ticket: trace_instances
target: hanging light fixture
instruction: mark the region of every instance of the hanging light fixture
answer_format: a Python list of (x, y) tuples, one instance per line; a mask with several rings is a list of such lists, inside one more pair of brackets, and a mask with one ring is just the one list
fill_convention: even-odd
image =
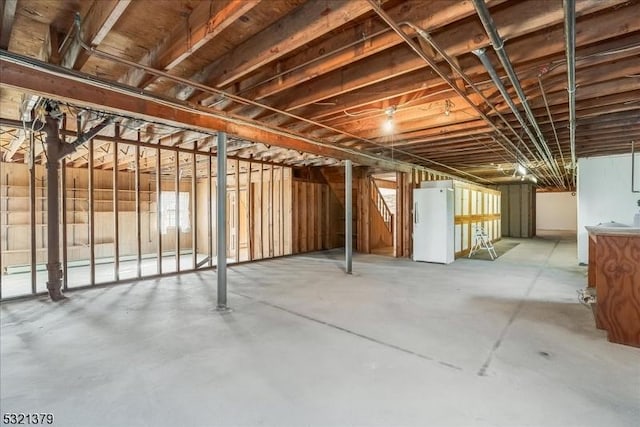
[(453, 107), (453, 104), (448, 98), (445, 102), (445, 110), (444, 112), (445, 116), (449, 116), (451, 112), (451, 108)]
[(397, 108), (394, 106), (389, 106), (385, 111), (386, 116), (387, 116), (382, 125), (382, 128), (384, 132), (389, 134), (394, 132), (394, 122), (393, 117)]

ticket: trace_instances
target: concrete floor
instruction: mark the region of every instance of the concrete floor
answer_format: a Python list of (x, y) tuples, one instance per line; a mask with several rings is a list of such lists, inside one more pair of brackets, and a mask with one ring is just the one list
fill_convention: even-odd
[(462, 258), (447, 267), (371, 255), (355, 257), (353, 276), (343, 275), (340, 252), (318, 253), (237, 266), (229, 270), (229, 302), (234, 311), (225, 315), (215, 311), (215, 272), (202, 272), (165, 279), (71, 293), (69, 301), (56, 305), (43, 299), (1, 305), (1, 403), (3, 412), (52, 412), (59, 426), (208, 426), (212, 425), (327, 426), (359, 425), (476, 426), (632, 426), (640, 419), (640, 349), (607, 343), (604, 332), (595, 329), (591, 311), (577, 303), (577, 290), (585, 286), (585, 268), (576, 266), (575, 240), (527, 239), (494, 262)]
[[(14, 273), (2, 275), (2, 298), (18, 297), (31, 295), (31, 273), (29, 267), (25, 266)], [(68, 288), (90, 286), (90, 274), (89, 259), (72, 262), (68, 269)], [(115, 280), (113, 258), (96, 260), (95, 269), (95, 284), (112, 282)], [(137, 260), (120, 260), (119, 280), (135, 279), (137, 272)], [(148, 257), (141, 260), (141, 276), (151, 276), (157, 274), (157, 257)], [(45, 264), (39, 264), (36, 270), (36, 292), (46, 292), (47, 273)], [(162, 259), (163, 274), (176, 272), (177, 263), (174, 255), (164, 255)], [(181, 271), (193, 269), (193, 258), (191, 253), (183, 253), (180, 258)], [(201, 262), (207, 258), (206, 254), (197, 253), (197, 262)], [(235, 258), (228, 258), (227, 262), (231, 264), (235, 263)], [(217, 261), (214, 255), (211, 264), (215, 266)], [(207, 263), (200, 268), (208, 268)]]

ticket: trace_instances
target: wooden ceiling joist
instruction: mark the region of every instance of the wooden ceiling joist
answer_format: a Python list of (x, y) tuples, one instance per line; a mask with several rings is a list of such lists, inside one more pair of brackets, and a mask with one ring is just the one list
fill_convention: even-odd
[[(93, 3), (86, 16), (82, 17), (80, 29), (80, 36), (92, 46), (98, 46), (103, 40), (119, 19), (125, 12), (131, 1), (132, 0), (94, 0)], [(61, 64), (66, 67), (78, 70), (82, 68), (89, 58), (89, 54), (81, 48), (77, 39), (74, 38), (64, 57), (62, 59)]]
[(9, 43), (14, 22), (17, 4), (17, 0), (4, 0), (2, 3), (1, 17), (0, 26), (0, 49), (8, 49)]
[[(371, 10), (367, 3), (361, 1), (339, 0), (330, 2), (321, 0), (307, 3), (280, 21), (254, 36), (227, 54), (212, 63), (198, 80), (206, 82), (207, 86), (225, 87), (261, 67), (303, 46), (316, 38), (337, 28), (349, 20), (356, 18)], [(194, 96), (191, 101), (197, 102)]]
[[(22, 62), (24, 74), (19, 78), (14, 64), (2, 63), (2, 107), (14, 121), (20, 118), (15, 94), (41, 95), (125, 117), (120, 123), (120, 137), (178, 149), (196, 147), (208, 150), (218, 130), (229, 133), (229, 153), (299, 166), (331, 164), (336, 159), (407, 171), (419, 164), (468, 174), (481, 167), (483, 179), (507, 180), (492, 164), (511, 164), (516, 150), (524, 151), (530, 170), (539, 169), (543, 183), (549, 179), (549, 171), (541, 168), (540, 155), (528, 134), (472, 50), (484, 47), (500, 78), (504, 73), (472, 2), (405, 0), (261, 0), (171, 1), (154, 15), (154, 26), (142, 25), (157, 0), (64, 2), (51, 2), (41, 9), (41, 0), (29, 0), (36, 15), (25, 13), (18, 0), (11, 37), (11, 52), (59, 64), (56, 51), (76, 12), (82, 17), (81, 35), (70, 33), (67, 40), (77, 44), (79, 38), (94, 46), (92, 58), (77, 49), (60, 49), (66, 64), (86, 74), (67, 73), (38, 63)], [(576, 2), (575, 97), (575, 148), (578, 154), (591, 155), (621, 152), (638, 133), (640, 78), (640, 0), (583, 0)], [(564, 8), (561, 1), (513, 0), (484, 0), (531, 109), (532, 120), (538, 124), (550, 156), (572, 189), (574, 170), (563, 169), (573, 144), (569, 124)], [(0, 135), (3, 147), (16, 159), (23, 159), (26, 146), (17, 132)], [(112, 165), (110, 146), (105, 145), (100, 167), (128, 168), (127, 155), (118, 156), (119, 165)], [(389, 135), (381, 129), (389, 111), (393, 111), (395, 131)], [(511, 84), (506, 88), (517, 109), (521, 104)], [(4, 2), (3, 32), (11, 8), (11, 0)], [(436, 47), (417, 31), (426, 30)], [(81, 151), (74, 163), (85, 166)], [(72, 119), (66, 130), (76, 129)], [(462, 78), (455, 69), (465, 70)]]
[[(225, 4), (216, 3), (212, 4), (205, 1), (199, 2), (196, 8), (191, 12), (188, 26), (178, 25), (172, 34), (167, 37), (157, 46), (141, 59), (142, 64), (166, 71), (170, 70), (194, 54), (226, 29), (238, 19), (259, 4), (262, 0), (232, 0)], [(143, 71), (133, 70), (122, 80), (125, 84), (145, 88), (156, 79), (156, 76), (145, 76)], [(211, 15), (211, 7), (220, 8)]]
[(0, 84), (4, 87), (10, 87), (37, 93), (43, 96), (107, 111), (117, 114), (124, 114), (150, 121), (160, 121), (176, 127), (187, 127), (204, 132), (221, 131), (252, 141), (257, 141), (323, 156), (352, 161), (359, 164), (403, 171), (412, 170), (411, 165), (335, 146), (319, 141), (312, 140), (283, 130), (266, 128), (258, 123), (222, 115), (192, 106), (156, 99), (148, 95), (144, 96), (120, 89), (116, 90), (110, 84), (93, 79), (89, 80), (78, 74), (73, 74), (64, 69), (14, 55), (10, 60), (7, 53), (0, 53), (0, 72), (3, 78)]

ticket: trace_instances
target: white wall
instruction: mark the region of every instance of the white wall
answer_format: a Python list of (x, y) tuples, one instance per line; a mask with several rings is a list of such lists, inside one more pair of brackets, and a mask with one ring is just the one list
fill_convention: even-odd
[[(596, 225), (600, 223), (613, 221), (629, 225), (633, 225), (633, 218), (638, 209), (637, 204), (640, 194), (631, 192), (631, 154), (578, 159), (578, 181), (577, 185), (578, 207), (578, 262), (583, 263), (588, 263), (588, 235), (584, 227), (588, 225)], [(635, 159), (635, 181), (635, 188), (640, 190), (640, 155), (636, 154)]]
[(541, 192), (536, 194), (536, 228), (539, 230), (556, 230), (576, 232), (577, 228), (577, 198), (575, 193), (567, 192)]

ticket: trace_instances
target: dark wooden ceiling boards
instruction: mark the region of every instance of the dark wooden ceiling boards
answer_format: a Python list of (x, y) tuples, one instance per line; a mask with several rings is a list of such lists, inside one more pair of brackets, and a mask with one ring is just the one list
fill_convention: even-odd
[[(487, 0), (489, 11), (548, 147), (564, 178), (561, 185), (548, 179), (542, 163), (531, 154), (535, 147), (472, 50), (484, 47), (501, 78), (506, 77), (472, 1), (391, 0), (371, 2), (364, 0), (8, 0), (3, 3), (2, 40), (9, 34), (6, 50), (70, 68), (112, 82), (116, 82), (220, 114), (232, 114), (278, 130), (372, 156), (380, 155), (449, 173), (468, 172), (465, 178), (498, 183), (512, 179), (516, 162), (520, 162), (541, 179), (541, 186), (572, 188), (563, 0)], [(576, 153), (578, 157), (630, 152), (632, 141), (640, 138), (640, 2), (636, 0), (576, 0)], [(295, 165), (336, 163), (329, 155), (307, 155), (289, 145), (278, 149), (277, 138), (259, 140), (261, 133), (239, 133), (235, 155)], [(76, 13), (82, 25), (79, 37), (99, 51), (216, 89), (206, 91), (79, 49), (73, 25)], [(34, 95), (7, 85), (0, 87), (1, 118), (20, 121), (20, 111)], [(437, 66), (474, 105), (457, 94), (375, 11), (378, 6)], [(144, 139), (151, 144), (175, 131), (177, 144), (210, 137), (196, 132), (184, 138), (184, 130), (144, 124)], [(414, 28), (424, 29), (497, 109), (492, 110)], [(20, 160), (28, 145), (18, 130), (3, 125), (0, 140), (5, 150), (12, 150), (11, 160)], [(392, 134), (385, 133), (381, 125), (391, 115), (395, 126)], [(512, 86), (506, 85), (518, 108), (522, 108)], [(123, 130), (123, 136), (135, 139), (132, 131)], [(489, 123), (477, 113), (479, 108), (489, 118)], [(515, 154), (513, 147), (525, 154), (525, 158)], [(332, 152), (338, 160), (348, 157)]]

